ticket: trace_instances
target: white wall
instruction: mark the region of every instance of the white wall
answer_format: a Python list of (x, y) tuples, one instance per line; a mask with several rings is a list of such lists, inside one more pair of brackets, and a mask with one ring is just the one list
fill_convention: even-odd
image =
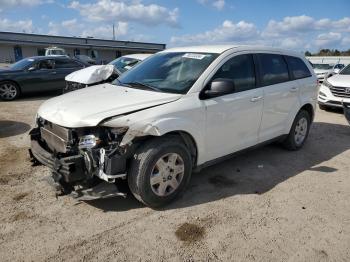
[(305, 57), (312, 63), (329, 64), (336, 64), (338, 63), (348, 65), (346, 64), (350, 64), (350, 56), (314, 56), (310, 57)]

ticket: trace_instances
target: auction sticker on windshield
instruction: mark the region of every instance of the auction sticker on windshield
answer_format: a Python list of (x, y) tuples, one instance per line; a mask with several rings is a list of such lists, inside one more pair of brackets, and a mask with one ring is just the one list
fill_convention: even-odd
[(201, 60), (202, 59), (207, 56), (203, 54), (189, 53), (187, 53), (183, 55), (183, 57), (188, 58)]

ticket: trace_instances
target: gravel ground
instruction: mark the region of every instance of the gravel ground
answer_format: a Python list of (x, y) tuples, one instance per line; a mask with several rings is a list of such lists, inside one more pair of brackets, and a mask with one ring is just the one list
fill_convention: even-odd
[(201, 261), (350, 261), (350, 129), (341, 112), (327, 112), (318, 110), (309, 138), (304, 148), (298, 152), (288, 152), (276, 145), (267, 146), (244, 154), (206, 169), (193, 175), (190, 186), (181, 199), (161, 210), (153, 210), (143, 206), (130, 196), (89, 202), (78, 202), (66, 196), (57, 198), (44, 178), (50, 174), (44, 166), (31, 167), (28, 158), (28, 133), (38, 107), (48, 97), (30, 97), (13, 102), (0, 102), (0, 253), (1, 261)]

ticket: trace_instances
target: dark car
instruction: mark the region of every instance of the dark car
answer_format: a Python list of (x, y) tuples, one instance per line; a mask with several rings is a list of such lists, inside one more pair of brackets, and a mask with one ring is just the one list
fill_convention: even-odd
[(90, 65), (78, 60), (67, 57), (37, 56), (39, 57), (32, 57), (21, 60), (7, 68), (0, 69), (0, 99), (7, 100), (7, 101), (16, 99), (21, 94), (41, 92), (49, 91), (62, 90), (65, 86), (65, 76), (75, 71)]
[(84, 55), (76, 55), (75, 58), (83, 62), (91, 65), (95, 65), (97, 64), (96, 60), (92, 59), (90, 56)]

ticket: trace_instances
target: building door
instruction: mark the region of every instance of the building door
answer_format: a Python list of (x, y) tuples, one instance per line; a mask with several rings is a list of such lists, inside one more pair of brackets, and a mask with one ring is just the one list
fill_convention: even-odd
[(18, 61), (23, 59), (22, 50), (20, 46), (15, 46), (14, 49), (15, 61)]
[(80, 49), (74, 49), (74, 56), (80, 55)]

